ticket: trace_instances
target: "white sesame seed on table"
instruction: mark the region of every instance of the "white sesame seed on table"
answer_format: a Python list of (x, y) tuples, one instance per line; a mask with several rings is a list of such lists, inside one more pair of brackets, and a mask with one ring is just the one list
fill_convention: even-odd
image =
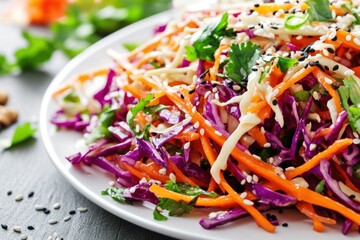
[[(43, 147), (39, 132), (37, 132), (36, 140), (31, 141), (0, 154), (0, 223), (8, 226), (7, 230), (0, 228), (0, 240), (25, 239), (25, 235), (28, 240), (46, 239), (50, 236), (54, 239), (101, 239), (118, 240), (122, 239), (131, 240), (144, 240), (148, 239), (167, 240), (173, 239), (135, 225), (104, 210), (91, 202), (84, 197), (59, 173), (51, 162)], [(55, 54), (50, 62), (46, 64), (42, 70), (37, 72), (27, 72), (18, 76), (10, 75), (0, 75), (0, 89), (7, 91), (11, 95), (7, 104), (19, 112), (19, 123), (39, 118), (40, 104), (44, 93), (53, 78), (67, 62), (66, 58), (59, 54)], [(18, 48), (24, 45), (21, 35), (22, 27), (0, 22), (0, 54), (11, 54)], [(16, 123), (10, 127), (0, 131), (0, 138), (9, 137), (17, 125)], [(0, 10), (4, 10), (9, 0), (0, 1)], [(76, 211), (78, 207), (86, 207), (89, 211), (80, 213)], [(55, 202), (61, 203), (61, 208), (57, 210), (52, 209)], [(17, 195), (23, 195), (23, 200), (18, 202), (14, 201)], [(51, 219), (58, 219), (58, 223), (54, 225), (47, 223)], [(36, 28), (36, 32), (46, 33), (44, 29)], [(51, 212), (47, 215), (42, 211), (45, 207)], [(75, 210), (76, 214), (69, 216), (69, 210)], [(31, 198), (27, 197), (31, 192), (35, 192)], [(29, 226), (33, 226), (35, 230), (28, 230)], [(14, 232), (13, 227), (18, 230), (22, 233)], [(6, 195), (10, 191), (12, 192), (10, 196)], [(59, 236), (54, 237), (55, 231)], [(104, 187), (109, 187), (106, 182)]]

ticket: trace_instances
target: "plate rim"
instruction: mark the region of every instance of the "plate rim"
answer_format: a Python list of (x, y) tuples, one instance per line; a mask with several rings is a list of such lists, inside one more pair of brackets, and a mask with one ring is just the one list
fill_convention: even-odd
[[(75, 189), (86, 198), (99, 207), (124, 220), (132, 223), (140, 227), (169, 237), (185, 239), (203, 239), (201, 240), (220, 239), (215, 236), (208, 235), (203, 235), (195, 231), (191, 232), (183, 232), (179, 229), (173, 228), (159, 222), (151, 221), (145, 218), (143, 218), (118, 206), (117, 204), (108, 202), (100, 194), (95, 194), (91, 191), (79, 180), (65, 169), (61, 162), (62, 161), (55, 151), (48, 131), (49, 121), (49, 107), (52, 100), (51, 96), (53, 92), (61, 83), (65, 83), (68, 79), (69, 75), (81, 62), (85, 60), (100, 48), (104, 48), (115, 41), (136, 31), (147, 26), (149, 27), (153, 27), (155, 23), (161, 23), (162, 19), (172, 19), (176, 13), (176, 9), (172, 9), (149, 17), (127, 26), (111, 34), (90, 46), (77, 56), (69, 61), (55, 76), (47, 88), (41, 102), (39, 118), (39, 127), (42, 143), (51, 162), (60, 173), (68, 182)], [(266, 239), (272, 239), (277, 236), (275, 232), (274, 234), (267, 235)], [(339, 233), (338, 238), (347, 238), (347, 237)], [(259, 228), (258, 231), (265, 231)], [(215, 230), (206, 230), (210, 232)], [(226, 230), (219, 230), (225, 232), (226, 234)], [(247, 237), (251, 236), (243, 236)]]

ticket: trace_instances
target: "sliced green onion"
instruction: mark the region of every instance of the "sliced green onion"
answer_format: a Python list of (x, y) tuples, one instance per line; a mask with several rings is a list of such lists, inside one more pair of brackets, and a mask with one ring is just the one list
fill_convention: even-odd
[(323, 180), (321, 180), (317, 185), (315, 189), (316, 192), (321, 194), (323, 192), (325, 184), (325, 181)]
[(294, 15), (288, 15), (285, 20), (285, 28), (292, 30), (295, 30), (299, 28), (307, 22), (309, 18), (309, 15), (300, 16)]

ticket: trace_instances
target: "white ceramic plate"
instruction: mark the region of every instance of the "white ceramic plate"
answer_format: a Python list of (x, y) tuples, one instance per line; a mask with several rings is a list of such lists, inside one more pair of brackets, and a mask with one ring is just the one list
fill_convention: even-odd
[(340, 234), (340, 226), (332, 227), (326, 227), (325, 233), (317, 233), (312, 230), (312, 222), (293, 210), (287, 210), (282, 214), (275, 212), (280, 223), (288, 222), (289, 227), (278, 226), (276, 233), (270, 234), (259, 228), (250, 217), (245, 218), (212, 230), (204, 230), (198, 223), (200, 218), (206, 216), (206, 212), (202, 210), (196, 211), (191, 215), (183, 217), (170, 217), (168, 221), (161, 222), (153, 220), (152, 212), (154, 206), (138, 204), (134, 206), (117, 203), (107, 196), (101, 196), (100, 192), (109, 186), (108, 182), (114, 178), (97, 167), (90, 168), (86, 166), (73, 167), (64, 157), (76, 152), (75, 143), (81, 136), (77, 133), (66, 131), (57, 131), (50, 123), (50, 118), (57, 108), (51, 98), (51, 94), (62, 84), (74, 75), (105, 66), (111, 66), (111, 62), (105, 53), (109, 47), (124, 52), (121, 44), (132, 42), (143, 42), (151, 38), (154, 26), (165, 23), (173, 16), (173, 12), (165, 12), (134, 24), (119, 31), (105, 38), (92, 46), (71, 61), (57, 76), (53, 81), (46, 92), (42, 103), (40, 121), (42, 139), (51, 160), (63, 176), (82, 194), (94, 203), (112, 213), (137, 225), (172, 237), (184, 239), (257, 239), (261, 240), (270, 239), (307, 239), (328, 240), (351, 239), (359, 238), (358, 233), (353, 233), (346, 237)]

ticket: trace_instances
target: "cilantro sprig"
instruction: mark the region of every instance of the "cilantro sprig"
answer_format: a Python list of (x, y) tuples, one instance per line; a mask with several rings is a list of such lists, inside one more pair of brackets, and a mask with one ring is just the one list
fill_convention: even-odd
[(352, 127), (353, 131), (360, 132), (360, 87), (352, 75), (349, 77), (343, 80), (344, 85), (339, 87), (337, 91), (338, 91), (339, 94), (342, 107), (347, 111), (348, 115), (348, 119), (351, 127)]
[(0, 149), (8, 149), (14, 146), (22, 143), (28, 140), (29, 139), (33, 138), (34, 134), (36, 133), (36, 129), (32, 126), (30, 122), (25, 122), (24, 124), (17, 126), (11, 138), (1, 139), (0, 140)]
[(232, 44), (230, 49), (229, 56), (230, 61), (225, 67), (226, 72), (226, 76), (232, 80), (242, 85), (246, 80), (248, 76), (252, 71), (251, 68), (255, 66), (256, 62), (261, 56), (261, 50), (259, 46), (248, 41), (242, 43), (238, 45), (236, 44)]
[(296, 64), (299, 62), (297, 61), (299, 60), (290, 58), (282, 57), (279, 56), (278, 58), (277, 67), (279, 67), (282, 73), (284, 73), (286, 72)]
[(118, 188), (108, 188), (101, 192), (101, 195), (105, 195), (109, 196), (114, 200), (121, 203), (132, 203), (131, 201), (123, 196), (126, 189), (127, 188), (116, 187)]
[(96, 126), (89, 134), (85, 135), (85, 139), (87, 144), (92, 143), (100, 139), (106, 137), (110, 137), (111, 133), (108, 129), (108, 128), (112, 123), (115, 116), (115, 110), (117, 109), (111, 109), (107, 106), (99, 115), (98, 123)]
[(186, 54), (185, 58), (190, 61), (193, 61), (197, 59), (201, 59), (213, 62), (214, 60), (214, 56), (215, 52), (218, 48), (222, 39), (226, 37), (235, 37), (236, 33), (231, 29), (227, 29), (228, 23), (228, 14), (229, 13), (225, 12), (220, 19), (211, 23), (204, 28), (196, 32), (193, 36), (193, 46), (185, 46)]
[(167, 181), (164, 186), (165, 186), (166, 189), (179, 193), (190, 196), (195, 196), (204, 195), (209, 197), (214, 198), (218, 196), (215, 192), (209, 192), (202, 189), (198, 186), (191, 186), (191, 185), (179, 182), (180, 183), (175, 183), (171, 181)]
[(309, 14), (309, 18), (310, 22), (314, 21), (327, 22), (331, 22), (333, 21), (332, 14), (330, 7), (330, 3), (329, 0), (308, 0), (304, 2), (309, 6), (309, 10), (308, 8), (307, 12)]
[(156, 206), (153, 212), (154, 219), (157, 220), (162, 221), (167, 220), (167, 217), (162, 214), (162, 211), (165, 210), (169, 211), (169, 216), (183, 216), (181, 215), (189, 214), (194, 206), (198, 198), (198, 197), (199, 196), (195, 197), (188, 203), (182, 200), (178, 201), (173, 200), (168, 198), (160, 198), (160, 201)]

